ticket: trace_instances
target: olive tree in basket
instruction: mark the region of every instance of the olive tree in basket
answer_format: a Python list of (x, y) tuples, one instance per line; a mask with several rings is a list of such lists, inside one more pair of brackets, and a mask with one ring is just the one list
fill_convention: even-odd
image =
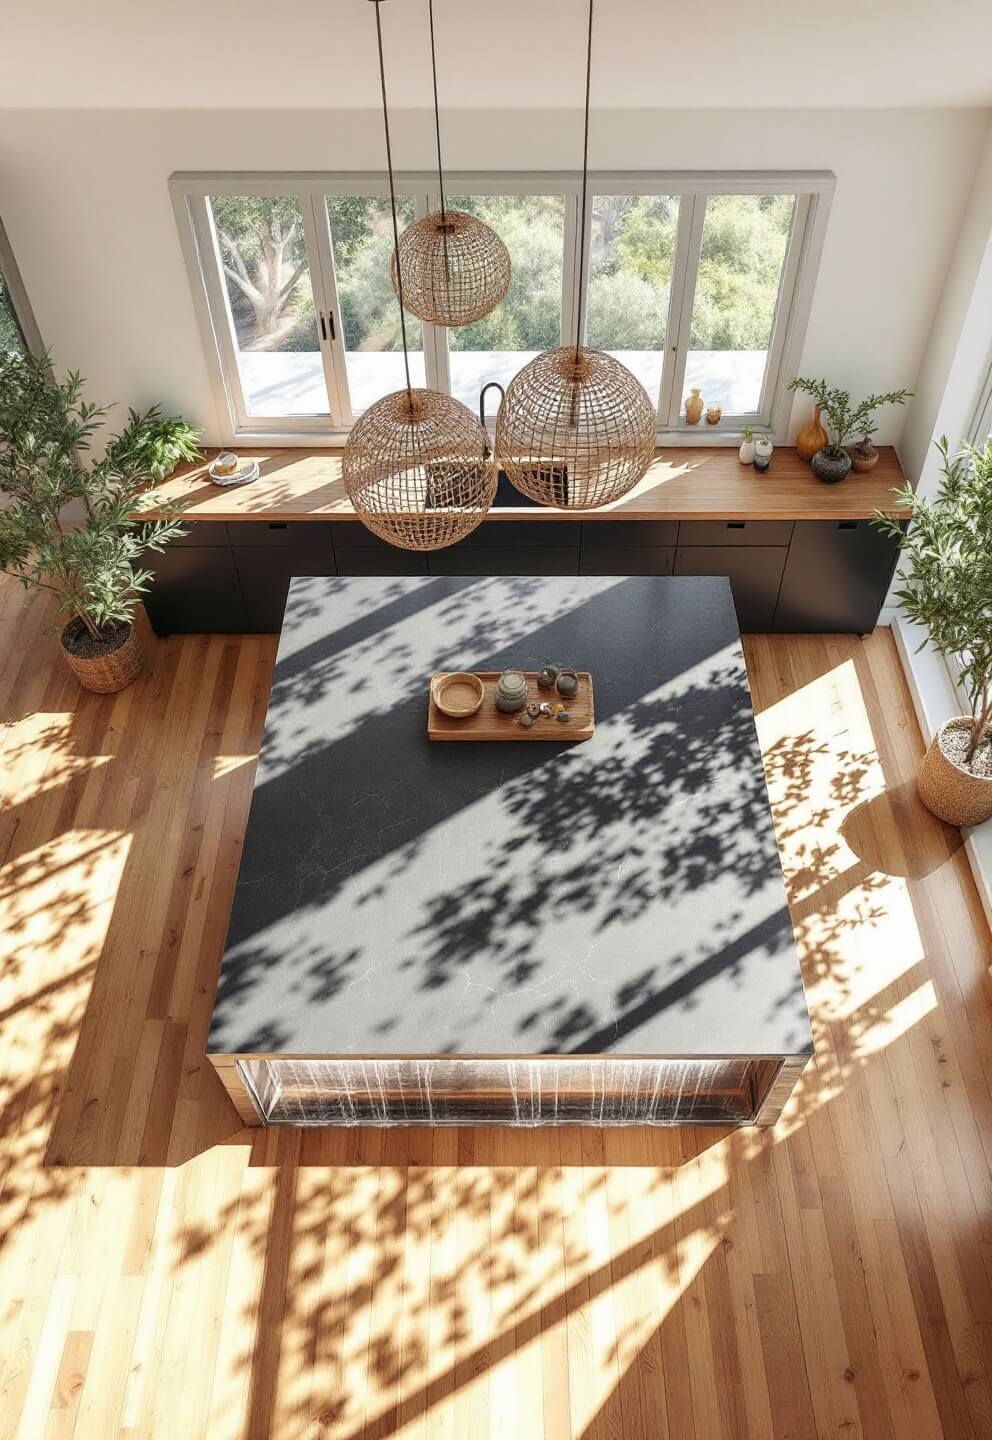
[(58, 379), (47, 356), (0, 354), (0, 487), (4, 502), (0, 515), (0, 568), (27, 586), (49, 591), (56, 597), (60, 619), (48, 633), (59, 634), (62, 653), (85, 687), (104, 692), (120, 690), (140, 673), (143, 661), (140, 639), (134, 626), (134, 607), (153, 576), (137, 564), (144, 550), (159, 550), (182, 533), (178, 504), (163, 517), (140, 523), (132, 515), (159, 502), (146, 488), (159, 458), (150, 448), (160, 412), (131, 413), (126, 427), (106, 444), (102, 458), (90, 458), (90, 443), (105, 423), (107, 409), (82, 399), (84, 381), (76, 371)]
[(919, 774), (919, 796), (933, 813), (952, 824), (973, 825), (992, 817), (992, 505), (992, 441), (984, 450), (968, 445), (950, 456), (946, 437), (937, 446), (941, 456), (941, 482), (932, 500), (916, 493), (908, 485), (893, 492), (908, 526), (904, 534), (898, 516), (876, 514), (874, 523), (900, 541), (901, 553), (897, 597), (904, 614), (927, 631), (923, 642), (954, 662), (971, 713), (947, 719), (931, 743)]

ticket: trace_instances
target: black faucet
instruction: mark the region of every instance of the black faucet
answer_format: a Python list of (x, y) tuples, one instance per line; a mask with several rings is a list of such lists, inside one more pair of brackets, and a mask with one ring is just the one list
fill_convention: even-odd
[[(492, 388), (499, 389), (501, 400), (505, 400), (505, 389), (499, 382), (491, 381), (481, 388), (479, 398), (479, 414), (481, 427), (486, 432), (485, 407), (485, 397), (488, 390)], [(484, 453), (484, 458), (489, 458), (493, 452), (487, 441)]]

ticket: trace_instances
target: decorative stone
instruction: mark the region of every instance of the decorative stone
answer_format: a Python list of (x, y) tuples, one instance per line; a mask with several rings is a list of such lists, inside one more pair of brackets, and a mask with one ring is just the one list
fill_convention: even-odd
[(535, 723), (536, 717), (530, 713), (529, 707), (528, 710), (520, 714), (518, 722), (523, 728), (531, 728)]
[(558, 694), (565, 699), (573, 699), (577, 693), (579, 683), (577, 673), (569, 668), (563, 668), (558, 675), (555, 683)]
[(570, 712), (566, 709), (560, 709), (557, 714), (557, 719), (558, 723), (568, 724), (572, 718)]

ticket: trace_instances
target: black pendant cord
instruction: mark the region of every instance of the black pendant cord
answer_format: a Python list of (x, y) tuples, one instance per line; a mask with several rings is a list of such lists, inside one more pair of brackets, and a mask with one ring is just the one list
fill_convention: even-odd
[(428, 0), (429, 23), (435, 120), (438, 177), (439, 185), (441, 217), (443, 222), (446, 215), (446, 205), (444, 187), (441, 142), (436, 58), (433, 7), (433, 0)]
[(579, 289), (577, 312), (575, 357), (578, 362), (583, 333), (583, 301), (585, 288), (584, 277), (586, 242), (586, 216), (590, 114), (591, 68), (593, 21), (593, 8), (594, 0), (589, 0), (585, 105), (583, 166), (580, 214), (579, 218), (580, 234), (580, 249), (578, 279)]
[(387, 165), (389, 185), (397, 278), (397, 291), (399, 307), (407, 393), (412, 405), (412, 394), (404, 310), (402, 274), (399, 249), (399, 236), (391, 148), (380, 11), (381, 0), (374, 0), (383, 112)]

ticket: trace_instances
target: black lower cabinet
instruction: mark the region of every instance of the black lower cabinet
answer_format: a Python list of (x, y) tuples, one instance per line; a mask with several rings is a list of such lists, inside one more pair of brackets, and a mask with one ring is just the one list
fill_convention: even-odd
[(241, 589), (245, 631), (253, 633), (280, 633), (290, 581), (295, 576), (324, 576), (337, 574), (332, 550), (328, 544), (293, 546), (237, 546), (233, 552)]
[(897, 544), (867, 520), (842, 521), (796, 521), (774, 621), (776, 632), (850, 632), (868, 634), (874, 629), (893, 574), (897, 553)]
[(247, 628), (241, 590), (233, 552), (227, 544), (196, 546), (187, 544), (171, 545), (161, 553), (146, 552), (140, 563), (152, 571), (154, 577), (144, 599), (145, 610), (157, 635), (175, 633), (241, 633)]
[(729, 577), (741, 632), (762, 633), (772, 631), (779, 589), (788, 552), (784, 546), (747, 545), (693, 546), (678, 547), (675, 558), (674, 575), (724, 576)]
[(603, 544), (592, 547), (583, 546), (580, 562), (580, 574), (612, 576), (629, 575), (664, 576), (673, 574), (676, 551), (675, 546), (630, 546), (618, 543), (614, 545)]

